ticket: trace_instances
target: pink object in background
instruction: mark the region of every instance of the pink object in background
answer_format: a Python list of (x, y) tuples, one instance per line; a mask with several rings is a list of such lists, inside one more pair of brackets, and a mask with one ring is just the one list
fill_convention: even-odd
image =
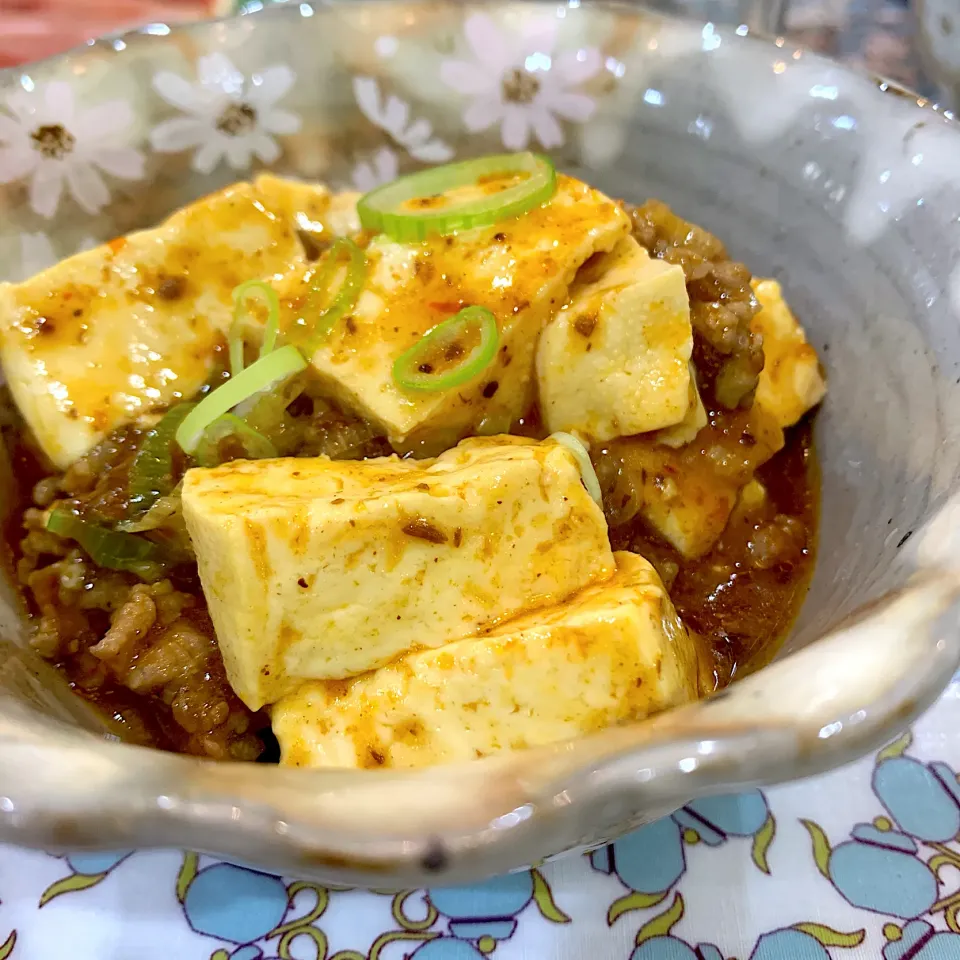
[(214, 0), (0, 0), (0, 68), (36, 60), (68, 49), (94, 37), (150, 22), (200, 19), (224, 12), (225, 3)]

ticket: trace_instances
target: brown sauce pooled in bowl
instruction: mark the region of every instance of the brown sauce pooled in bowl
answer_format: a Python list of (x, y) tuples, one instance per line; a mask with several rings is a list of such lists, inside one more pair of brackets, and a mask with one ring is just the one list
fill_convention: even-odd
[(737, 511), (715, 547), (701, 559), (686, 560), (638, 519), (611, 529), (612, 547), (639, 553), (652, 562), (668, 586), (671, 597), (684, 623), (702, 637), (704, 652), (709, 659), (715, 690), (770, 661), (798, 614), (811, 579), (815, 561), (819, 498), (818, 472), (812, 437), (812, 423), (808, 419), (786, 433), (786, 446), (756, 473), (767, 492), (767, 503), (749, 516)]

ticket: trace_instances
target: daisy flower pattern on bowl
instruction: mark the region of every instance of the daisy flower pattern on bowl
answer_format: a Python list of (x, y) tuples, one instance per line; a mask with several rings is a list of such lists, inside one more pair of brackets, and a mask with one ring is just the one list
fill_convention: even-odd
[(109, 203), (110, 193), (101, 172), (123, 180), (138, 180), (143, 177), (144, 159), (141, 153), (124, 142), (124, 135), (134, 120), (130, 105), (124, 100), (114, 100), (83, 109), (77, 105), (72, 87), (67, 82), (57, 81), (28, 90), (24, 88), (8, 94), (4, 100), (8, 113), (0, 112), (0, 184), (29, 180), (29, 204), (35, 213), (48, 219), (56, 214), (65, 187), (82, 209), (92, 216)]
[(197, 83), (192, 83), (169, 71), (158, 72), (153, 79), (153, 87), (164, 100), (185, 115), (162, 122), (151, 131), (150, 143), (157, 152), (174, 153), (196, 148), (192, 161), (193, 169), (202, 174), (210, 174), (224, 158), (233, 169), (243, 169), (249, 166), (254, 156), (266, 164), (274, 163), (282, 153), (274, 136), (294, 134), (301, 129), (301, 117), (277, 107), (294, 82), (294, 72), (285, 65), (271, 66), (247, 79), (224, 54), (218, 52), (199, 58), (197, 64)]
[(399, 162), (396, 153), (388, 147), (381, 147), (367, 160), (358, 162), (353, 169), (352, 176), (353, 185), (362, 192), (368, 192), (381, 185), (391, 182), (399, 176)]
[(553, 17), (527, 21), (514, 32), (503, 32), (488, 15), (477, 12), (465, 21), (464, 34), (474, 60), (447, 59), (441, 63), (440, 73), (443, 83), (471, 100), (464, 113), (463, 122), (470, 132), (480, 132), (499, 123), (503, 145), (512, 150), (525, 150), (532, 135), (547, 149), (563, 146), (565, 137), (559, 119), (582, 123), (589, 119), (595, 111), (595, 100), (575, 88), (598, 74), (602, 67), (602, 58), (598, 48), (590, 47), (554, 54), (558, 23)]
[(389, 134), (396, 143), (405, 148), (412, 157), (425, 163), (443, 163), (453, 158), (453, 151), (449, 145), (434, 136), (431, 124), (426, 119), (420, 118), (409, 124), (410, 108), (407, 103), (392, 95), (382, 100), (377, 80), (370, 77), (356, 77), (353, 81), (354, 94), (359, 108), (366, 118), (375, 125)]
[[(20, 269), (11, 276), (4, 278), (14, 281), (26, 280), (57, 263), (62, 257), (55, 249), (50, 237), (42, 231), (32, 233), (21, 233), (19, 238), (20, 244)], [(94, 248), (97, 244), (93, 237), (86, 236), (81, 239), (74, 249), (65, 251), (65, 256)]]

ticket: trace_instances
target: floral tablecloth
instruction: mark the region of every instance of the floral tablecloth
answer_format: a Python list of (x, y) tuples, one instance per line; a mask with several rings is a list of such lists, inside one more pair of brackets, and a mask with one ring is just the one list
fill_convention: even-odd
[[(0, 960), (405, 960), (470, 960), (474, 958), (558, 960), (749, 960), (960, 960), (960, 680), (960, 675), (937, 706), (910, 732), (858, 764), (813, 781), (698, 802), (600, 851), (468, 888), (388, 893), (329, 889), (292, 878), (278, 878), (188, 851), (134, 851), (61, 857), (0, 846)], [(794, 0), (789, 13), (790, 30), (809, 45), (933, 93), (915, 57), (910, 6), (899, 0)], [(16, 31), (55, 43), (43, 22), (42, 3), (0, 0), (0, 60)], [(213, 0), (174, 0), (170, 16), (197, 16), (222, 7)], [(61, 0), (47, 0), (64, 46), (73, 40), (69, 9)], [(156, 18), (163, 1), (144, 4), (139, 15), (135, 0), (123, 0), (122, 20)], [(109, 21), (110, 2), (72, 5)], [(75, 32), (89, 29), (78, 13)]]
[(574, 856), (472, 887), (391, 893), (333, 889), (268, 875), (186, 851), (143, 851), (61, 857), (0, 847), (0, 957), (15, 960), (394, 960), (580, 960), (866, 960), (960, 960), (960, 732), (960, 676), (935, 708), (899, 739), (858, 764), (806, 783), (695, 802), (671, 816), (588, 856)]

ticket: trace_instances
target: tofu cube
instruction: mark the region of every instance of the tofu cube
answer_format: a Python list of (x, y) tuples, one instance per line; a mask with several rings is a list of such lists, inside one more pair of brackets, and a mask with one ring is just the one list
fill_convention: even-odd
[(402, 460), (395, 457), (363, 461), (331, 461), (327, 458), (242, 461), (187, 472), (182, 493), (184, 515), (230, 682), (251, 710), (276, 701), (304, 680), (349, 677), (380, 666), (413, 648), (432, 648), (475, 633), (522, 611), (547, 606), (613, 573), (614, 565), (603, 513), (585, 491), (574, 456), (560, 444), (504, 437), (466, 441), (433, 461)]
[[(560, 175), (554, 198), (524, 215), (492, 225), (413, 243), (397, 243), (382, 235), (373, 239), (366, 249), (368, 268), (366, 284), (351, 315), (338, 322), (311, 360), (323, 388), (340, 404), (379, 426), (396, 450), (434, 456), (468, 434), (504, 434), (534, 401), (533, 378), (536, 345), (544, 324), (559, 310), (581, 265), (596, 253), (610, 251), (629, 233), (629, 221), (620, 206), (582, 182)], [(397, 357), (419, 341), (423, 335), (470, 304), (484, 306), (496, 316), (500, 349), (485, 370), (455, 389), (433, 393), (405, 391), (395, 383), (391, 370)], [(303, 318), (301, 312), (314, 273), (312, 268), (279, 284), (285, 326)]]
[(639, 514), (651, 528), (687, 559), (699, 559), (710, 551), (726, 527), (741, 489), (752, 477), (754, 472), (784, 446), (784, 435), (774, 418), (756, 405), (750, 410), (728, 414), (715, 426), (710, 426), (698, 435), (696, 445), (675, 449), (658, 442), (656, 435), (624, 438), (611, 443), (598, 470), (605, 492), (605, 502), (615, 506), (616, 516), (610, 520), (615, 525), (629, 521)]
[(570, 301), (542, 331), (537, 354), (537, 373), (542, 414), (549, 430), (576, 433), (594, 443), (671, 427), (683, 421), (691, 407), (691, 380), (689, 363), (693, 349), (690, 307), (682, 268), (652, 257), (630, 236), (594, 268), (600, 276), (573, 288)]
[(797, 423), (803, 415), (822, 401), (826, 393), (826, 385), (816, 352), (808, 343), (804, 332), (783, 297), (780, 284), (774, 280), (753, 280), (753, 288), (762, 309), (754, 317), (752, 328), (763, 335), (765, 364), (759, 380), (755, 402), (774, 417), (781, 427), (785, 429)]
[(239, 183), (188, 205), (155, 229), (138, 232), (68, 258), (19, 285), (0, 284), (0, 360), (15, 401), (40, 445), (56, 467), (64, 468), (86, 453), (109, 432), (193, 394), (211, 377), (233, 315), (233, 287), (250, 279), (274, 279), (305, 268), (306, 260), (298, 229), (311, 232), (315, 246), (326, 232), (332, 236), (355, 220), (355, 194), (333, 197), (324, 185), (304, 184), (263, 175), (254, 184)]
[(696, 642), (679, 619), (654, 568), (639, 555), (617, 553), (617, 572), (611, 580), (585, 589), (564, 603), (513, 619), (480, 636), (451, 643), (441, 649), (411, 652), (383, 668), (348, 681), (309, 682), (276, 704), (271, 712), (273, 729), (282, 747), (281, 764), (300, 767), (409, 768), (459, 761), (566, 740), (620, 723), (637, 721), (653, 713), (695, 699), (698, 692), (698, 659)]
[(287, 179), (267, 173), (258, 176), (254, 182), (255, 187), (264, 198), (270, 210), (323, 244), (323, 240), (358, 233), (361, 228), (356, 205), (362, 194), (352, 191), (333, 193), (323, 184)]
[(656, 439), (658, 443), (674, 448), (678, 448), (694, 441), (700, 430), (707, 426), (708, 416), (696, 383), (696, 370), (691, 360), (690, 366), (690, 405), (687, 412), (682, 420), (674, 426), (662, 429), (656, 432)]

